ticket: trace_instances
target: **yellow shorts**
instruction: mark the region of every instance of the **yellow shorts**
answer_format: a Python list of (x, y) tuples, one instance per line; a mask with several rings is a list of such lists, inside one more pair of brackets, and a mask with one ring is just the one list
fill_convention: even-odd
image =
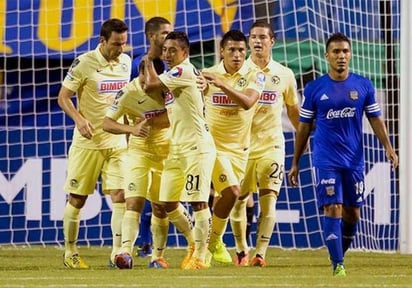
[(244, 177), (247, 161), (247, 154), (243, 157), (238, 156), (228, 153), (218, 153), (212, 174), (212, 178), (214, 189), (219, 196), (223, 190), (231, 186), (238, 185), (242, 182)]
[(161, 179), (160, 192), (160, 200), (164, 202), (172, 201), (197, 202), (207, 202), (209, 198), (212, 169), (215, 162), (216, 152), (213, 150), (208, 152), (197, 154), (191, 154), (186, 156), (178, 155), (171, 155), (166, 159)]
[(126, 171), (126, 181), (125, 198), (136, 197), (143, 197), (154, 203), (159, 203), (159, 195), (160, 181), (166, 155), (156, 155), (145, 153), (143, 153), (137, 149), (128, 149), (128, 168)]
[(283, 180), (284, 174), (284, 162), (285, 154), (283, 148), (266, 154), (262, 157), (254, 159), (249, 159), (247, 165), (245, 177), (241, 187), (241, 194), (242, 196), (246, 195), (251, 192), (258, 192), (258, 188), (263, 189), (267, 189), (275, 191), (277, 195), (280, 190)]
[(126, 162), (127, 152), (126, 148), (113, 148), (97, 150), (80, 148), (79, 147), (71, 146), (69, 150), (68, 161), (67, 176), (66, 181), (64, 186), (64, 190), (72, 194), (85, 195), (93, 194), (99, 175), (101, 176), (103, 193), (108, 193), (108, 190), (124, 189), (124, 170), (126, 166)]

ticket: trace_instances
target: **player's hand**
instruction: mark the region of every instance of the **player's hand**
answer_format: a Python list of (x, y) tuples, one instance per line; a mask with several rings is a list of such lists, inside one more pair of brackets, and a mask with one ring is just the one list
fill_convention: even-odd
[(76, 122), (76, 126), (78, 130), (82, 136), (88, 139), (91, 139), (93, 136), (94, 127), (93, 126), (87, 119), (83, 118)]
[(152, 61), (156, 58), (155, 55), (154, 55), (149, 52), (149, 53), (143, 56), (141, 61), (146, 61), (144, 62)]
[(394, 170), (398, 167), (399, 163), (399, 159), (396, 153), (392, 148), (390, 151), (386, 151), (386, 156), (392, 164), (392, 170)]
[(140, 119), (140, 118), (135, 120), (135, 124), (133, 127), (132, 131), (132, 135), (145, 138), (149, 136), (151, 127), (150, 126), (147, 119)]
[(208, 83), (206, 79), (201, 72), (197, 78), (196, 82), (197, 84), (197, 88), (201, 91), (205, 91), (207, 89), (208, 85)]
[(292, 166), (288, 174), (288, 179), (290, 184), (294, 187), (298, 186), (298, 182), (297, 180), (299, 172), (299, 170), (297, 166), (292, 165)]
[(203, 77), (206, 79), (208, 84), (211, 84), (219, 88), (221, 88), (223, 85), (223, 81), (218, 78), (215, 74), (207, 72), (202, 72)]

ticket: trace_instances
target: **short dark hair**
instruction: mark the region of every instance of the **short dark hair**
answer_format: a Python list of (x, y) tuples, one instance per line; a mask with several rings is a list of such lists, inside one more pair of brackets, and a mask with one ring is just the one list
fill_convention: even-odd
[(267, 28), (269, 32), (269, 36), (272, 38), (275, 38), (275, 34), (272, 25), (264, 21), (260, 20), (254, 22), (250, 28), (249, 31), (249, 35), (251, 31), (254, 28), (258, 27), (263, 28)]
[(230, 30), (224, 34), (220, 42), (220, 47), (223, 48), (226, 44), (230, 40), (238, 42), (242, 42), (243, 41), (247, 46), (247, 41), (246, 37), (243, 32), (242, 32), (238, 30)]
[(333, 33), (328, 39), (326, 43), (326, 50), (327, 52), (330, 44), (330, 43), (335, 42), (347, 42), (351, 48), (351, 43), (348, 37), (342, 33)]
[(166, 36), (165, 41), (168, 40), (177, 40), (180, 44), (181, 48), (189, 48), (190, 46), (189, 40), (187, 35), (185, 32), (179, 31), (172, 31)]
[[(154, 58), (156, 59), (153, 59), (153, 63), (156, 73), (159, 75), (163, 73), (165, 69), (165, 66), (162, 60), (158, 58)], [(141, 61), (138, 68), (139, 68), (139, 74), (143, 74), (144, 72), (145, 62), (143, 61)]]
[(162, 17), (157, 16), (149, 19), (145, 24), (145, 35), (148, 36), (146, 35), (150, 32), (155, 32), (159, 30), (161, 25), (166, 24), (167, 24), (171, 25), (170, 21)]
[(100, 36), (107, 40), (109, 39), (112, 33), (112, 32), (121, 33), (128, 31), (128, 27), (125, 22), (119, 19), (113, 18), (110, 19), (105, 21), (101, 27)]

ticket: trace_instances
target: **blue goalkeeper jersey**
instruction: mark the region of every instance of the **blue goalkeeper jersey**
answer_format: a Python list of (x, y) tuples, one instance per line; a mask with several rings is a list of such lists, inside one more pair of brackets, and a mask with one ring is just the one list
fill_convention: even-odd
[(145, 54), (142, 54), (136, 57), (132, 60), (131, 71), (130, 81), (137, 77), (138, 77), (139, 73), (139, 66), (142, 59), (144, 55)]
[[(142, 54), (136, 57), (132, 60), (131, 69), (130, 81), (137, 77), (138, 77), (139, 73), (139, 66), (141, 62), (143, 57), (146, 54)], [(168, 69), (166, 62), (163, 61), (165, 69), (165, 70), (169, 70)]]
[(326, 74), (315, 80), (308, 83), (304, 90), (304, 95), (300, 112), (300, 122), (309, 123), (315, 122), (313, 160), (314, 166), (319, 167), (364, 169), (363, 142), (363, 127), (362, 123), (363, 113), (368, 117), (377, 117), (381, 115), (381, 110), (375, 99), (375, 91), (371, 81), (364, 77), (351, 72), (346, 80), (342, 81), (336, 81), (332, 79)]

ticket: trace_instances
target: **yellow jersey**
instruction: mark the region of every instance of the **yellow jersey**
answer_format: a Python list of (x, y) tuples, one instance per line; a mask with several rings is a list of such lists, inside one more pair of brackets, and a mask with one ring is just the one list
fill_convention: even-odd
[(182, 154), (199, 153), (211, 151), (215, 149), (212, 137), (206, 124), (204, 112), (204, 101), (202, 92), (198, 88), (196, 83), (199, 72), (190, 62), (188, 57), (183, 62), (173, 67), (159, 76), (160, 81), (172, 92), (166, 97), (165, 102), (170, 124), (170, 152), (174, 154)]
[[(122, 118), (122, 116), (127, 115), (128, 119), (132, 121), (130, 124), (132, 125), (136, 124), (136, 120), (150, 119), (166, 112), (164, 96), (160, 95), (147, 95), (142, 88), (138, 77), (135, 78), (119, 91), (114, 102), (111, 106), (106, 114), (106, 116), (116, 121)], [(153, 153), (156, 149), (156, 145), (167, 145), (168, 141), (167, 134), (168, 128), (152, 126), (151, 127), (148, 137), (139, 137), (131, 135), (129, 141), (129, 148), (137, 148), (148, 153)]]
[[(256, 105), (255, 115), (253, 117), (251, 132), (251, 144), (249, 158), (257, 158), (271, 150), (275, 147), (284, 148), (285, 143), (282, 125), (282, 112), (284, 105), (295, 105), (299, 103), (296, 80), (292, 70), (271, 59), (266, 67), (262, 69), (266, 76), (266, 83), (263, 91)], [(245, 63), (255, 69), (259, 68), (249, 57)]]
[[(234, 102), (220, 89), (213, 85), (209, 85), (205, 95), (206, 109), (206, 120), (210, 128), (211, 133), (215, 141), (216, 147), (219, 152), (228, 152), (242, 155), (249, 149), (250, 141), (250, 132), (252, 119), (255, 109), (255, 104), (251, 109), (246, 110)], [(225, 82), (239, 91), (244, 91), (247, 89), (254, 89), (260, 94), (263, 90), (265, 79), (263, 73), (258, 69), (251, 68), (245, 64), (237, 72), (232, 75), (226, 72), (223, 61), (218, 64), (209, 68), (204, 69), (205, 72), (213, 73), (219, 77)]]
[(66, 88), (77, 93), (77, 106), (80, 113), (93, 125), (94, 129), (92, 138), (88, 139), (82, 136), (76, 128), (74, 131), (72, 145), (83, 148), (90, 149), (105, 149), (115, 147), (126, 147), (126, 140), (124, 135), (116, 135), (103, 131), (102, 126), (105, 115), (108, 109), (112, 104), (118, 91), (128, 83), (130, 75), (131, 65), (131, 60), (129, 56), (123, 53), (119, 56), (118, 61), (114, 61), (108, 62), (101, 53), (98, 46), (95, 50), (83, 54), (74, 60), (62, 84)]

